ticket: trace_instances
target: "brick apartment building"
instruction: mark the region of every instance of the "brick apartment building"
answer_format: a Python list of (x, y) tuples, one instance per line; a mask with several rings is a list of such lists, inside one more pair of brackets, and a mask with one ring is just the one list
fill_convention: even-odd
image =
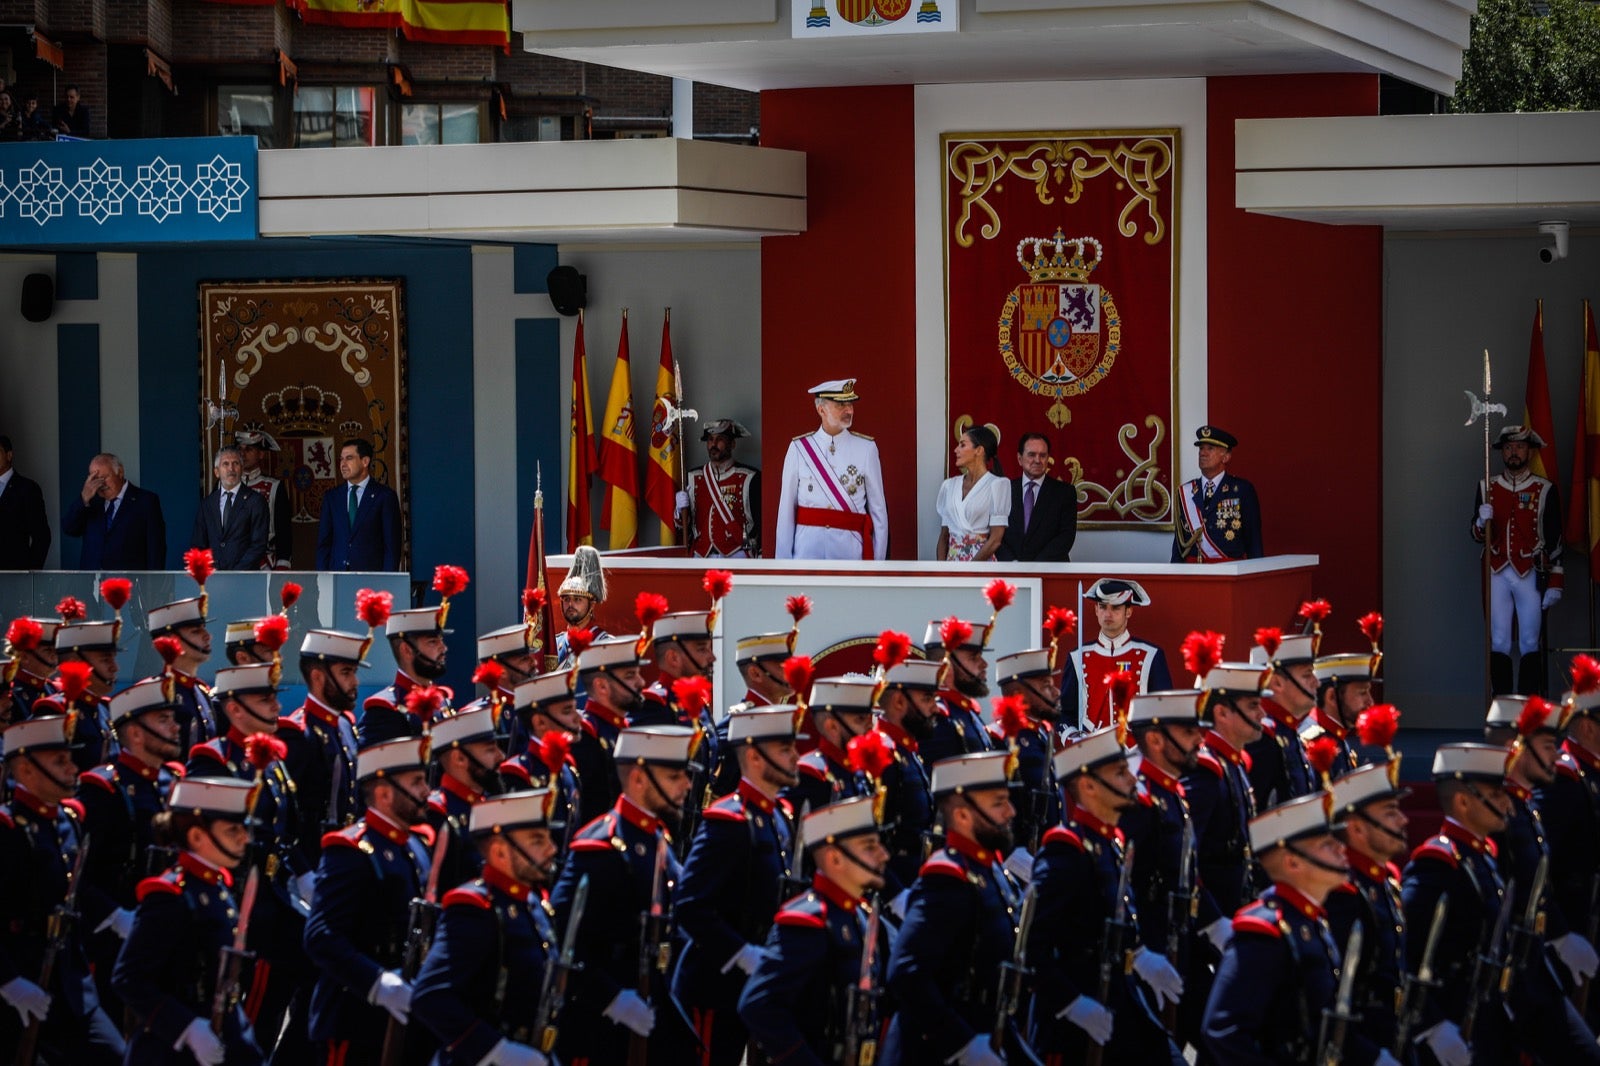
[[(254, 133), (263, 148), (482, 142), (661, 136), (672, 130), (672, 82), (665, 77), (530, 54), (512, 32), (509, 52), (490, 45), (442, 44), (408, 40), (397, 30), (309, 24), (281, 0), (264, 7), (203, 0), (0, 0), (0, 69), (19, 109), (35, 93), (44, 113), (60, 102), (67, 85), (77, 85), (89, 112), (91, 136), (119, 138)], [(759, 120), (757, 95), (698, 83), (694, 88), (695, 136), (751, 143)]]

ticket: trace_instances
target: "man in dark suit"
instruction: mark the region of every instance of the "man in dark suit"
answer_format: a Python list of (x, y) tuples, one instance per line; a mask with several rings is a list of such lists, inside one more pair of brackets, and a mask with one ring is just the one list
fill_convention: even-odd
[(9, 436), (0, 435), (0, 570), (35, 570), (44, 568), (51, 537), (41, 490), (37, 483), (15, 471), (13, 464), (13, 447)]
[(1210, 424), (1197, 429), (1195, 443), (1201, 477), (1184, 482), (1175, 501), (1179, 510), (1170, 562), (1220, 562), (1263, 557), (1261, 511), (1254, 485), (1225, 471), (1237, 441), (1231, 433)]
[(1049, 442), (1041, 433), (1024, 434), (1019, 446), (1018, 459), (1023, 475), (1012, 482), (1009, 522), (996, 558), (1005, 561), (1036, 562), (1067, 562), (1076, 536), (1076, 516), (1077, 494), (1074, 485), (1045, 476), (1049, 466)]
[(216, 570), (252, 570), (261, 568), (267, 557), (267, 538), (270, 519), (264, 497), (243, 485), (243, 459), (239, 448), (224, 445), (216, 454), (213, 467), (218, 486), (202, 500), (197, 511), (190, 541), (190, 547), (211, 549)]
[(317, 570), (395, 572), (400, 567), (401, 525), (398, 498), (394, 491), (372, 479), (370, 474), (374, 452), (370, 441), (357, 438), (342, 443), (339, 455), (339, 472), (346, 485), (323, 495), (318, 535)]
[(165, 527), (158, 496), (127, 482), (122, 461), (112, 453), (100, 453), (90, 460), (89, 472), (78, 499), (73, 500), (63, 521), (63, 534), (83, 538), (79, 567), (83, 570), (158, 570), (166, 568), (166, 542)]

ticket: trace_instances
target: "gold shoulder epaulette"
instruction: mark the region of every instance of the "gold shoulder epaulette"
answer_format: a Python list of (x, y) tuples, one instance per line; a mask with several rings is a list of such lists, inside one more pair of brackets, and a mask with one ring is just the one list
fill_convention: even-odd
[(791, 442), (799, 441), (811, 436), (814, 431), (810, 432), (799, 434), (791, 438)]
[(856, 432), (852, 430), (852, 436), (870, 442), (875, 442), (872, 436)]

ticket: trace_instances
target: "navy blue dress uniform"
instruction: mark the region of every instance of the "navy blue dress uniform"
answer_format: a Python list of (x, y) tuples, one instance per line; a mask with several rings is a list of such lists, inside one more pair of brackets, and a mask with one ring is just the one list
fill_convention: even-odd
[[(850, 990), (861, 981), (871, 902), (818, 872), (810, 889), (785, 902), (775, 917), (763, 954), (739, 998), (738, 1011), (757, 1049), (772, 1066), (821, 1066), (844, 1061)], [(853, 848), (854, 841), (880, 833), (872, 797), (856, 797), (809, 813), (801, 830), (809, 851), (824, 844)], [(889, 948), (887, 927), (879, 923), (869, 975), (869, 983), (882, 994)], [(889, 1013), (880, 1000), (879, 1017)]]
[(43, 676), (27, 668), (32, 662), (44, 667), (53, 667), (55, 662), (54, 643), (56, 633), (61, 624), (58, 619), (31, 617), (18, 617), (7, 626), (7, 641), (12, 657), (1, 676), (10, 692), (13, 703), (11, 721), (20, 721), (31, 716), (34, 702), (49, 694), (48, 668)]
[[(796, 812), (816, 809), (845, 799), (870, 794), (871, 786), (864, 776), (850, 768), (847, 750), (826, 739), (818, 727), (817, 748), (800, 757), (798, 783), (785, 791), (785, 797)], [(864, 679), (839, 677), (818, 679), (813, 683), (807, 708), (814, 721), (817, 715), (832, 715), (844, 729), (848, 739), (864, 734), (873, 728), (873, 710), (874, 682)]]
[[(882, 717), (876, 727), (887, 736), (894, 746), (893, 761), (881, 774), (881, 784), (885, 791), (884, 842), (889, 851), (889, 882), (894, 888), (891, 895), (914, 882), (922, 862), (934, 846), (933, 828), (935, 819), (929, 767), (921, 751), (921, 738), (900, 725)], [(936, 691), (938, 664), (925, 660), (907, 660), (889, 671), (885, 680), (888, 688), (920, 689), (929, 692)]]
[[(1255, 489), (1250, 482), (1224, 471), (1212, 478), (1198, 477), (1184, 482), (1177, 495), (1179, 519), (1175, 529), (1170, 562), (1214, 562), (1263, 557), (1260, 504)], [(1207, 425), (1197, 429), (1195, 447), (1210, 445), (1230, 451), (1237, 445), (1237, 438), (1221, 428)]]
[[(0, 811), (0, 910), (7, 918), (0, 926), (0, 1047), (16, 1048), (22, 1033), (21, 1014), (12, 1007), (23, 982), (37, 989), (49, 936), (49, 916), (67, 898), (70, 876), (84, 839), (81, 810), (74, 799), (50, 804), (17, 783)], [(51, 998), (41, 1028), (39, 1048), (47, 1061), (69, 1063), (116, 1063), (123, 1050), (122, 1040), (101, 1005), (83, 945), (86, 931), (81, 919), (68, 930), (45, 991)], [(8, 728), (3, 738), (7, 767), (42, 752), (67, 749), (74, 745), (72, 716), (42, 715)]]
[[(360, 813), (356, 768), (358, 744), (353, 720), (347, 712), (331, 707), (309, 694), (304, 704), (288, 715), (298, 728), (290, 747), (289, 766), (296, 790), (302, 834), (299, 844), (304, 862), (313, 866), (319, 857), (322, 835), (349, 826)], [(364, 667), (368, 638), (355, 634), (329, 630), (309, 630), (301, 641), (300, 656), (302, 664), (309, 661), (328, 667), (341, 662)]]
[[(621, 731), (629, 727), (624, 710), (603, 705), (591, 693), (583, 704), (584, 730), (575, 740), (573, 751), (581, 788), (579, 824), (586, 825), (611, 810), (620, 795), (620, 786), (614, 760), (615, 747)], [(639, 639), (636, 634), (597, 640), (579, 658), (579, 687), (586, 688), (589, 679), (602, 672), (609, 674), (644, 665), (650, 661), (639, 651)]]
[[(734, 792), (708, 805), (696, 829), (673, 898), (674, 917), (687, 942), (672, 978), (673, 996), (686, 1011), (707, 1054), (700, 1060), (710, 1066), (736, 1066), (744, 1060), (748, 1035), (736, 1012), (741, 990), (755, 964), (784, 896), (782, 889), (794, 847), (791, 814), (783, 801), (770, 797), (747, 778), (741, 778)], [(796, 707), (782, 706), (734, 710), (727, 718), (729, 749), (795, 737)]]
[[(1011, 958), (1022, 896), (1003, 868), (1004, 856), (954, 831), (947, 831), (944, 846), (930, 855), (910, 889), (903, 922), (895, 940), (887, 974), (889, 988), (899, 1008), (888, 1028), (881, 1060), (886, 1066), (949, 1062), (994, 1025), (1000, 963)], [(933, 789), (936, 800), (945, 795), (1009, 787), (1008, 753), (986, 752), (942, 761), (934, 766)]]
[[(919, 743), (925, 764), (930, 766), (946, 758), (992, 750), (993, 746), (977, 702), (954, 688), (947, 687), (938, 690), (938, 706), (941, 713), (936, 717), (933, 735)], [(931, 660), (940, 660), (947, 652), (951, 655), (942, 677), (953, 677), (964, 669), (953, 657), (954, 649), (944, 649), (941, 630), (942, 622), (929, 623), (924, 640), (925, 655)], [(980, 623), (968, 623), (972, 634), (961, 646), (983, 654), (988, 627)]]
[[(232, 873), (190, 851), (181, 849), (175, 863), (162, 874), (143, 880), (138, 887), (138, 906), (126, 944), (116, 962), (112, 983), (126, 1006), (130, 1023), (125, 1065), (192, 1064), (195, 1060), (185, 1041), (186, 1030), (209, 1027), (224, 950), (232, 947), (240, 918), (242, 886), (235, 883)], [(255, 791), (251, 784), (230, 779), (191, 778), (178, 783), (173, 794), (174, 809), (210, 821), (248, 822)], [(228, 1065), (255, 1066), (264, 1058), (244, 1009), (236, 1000), (226, 1004), (218, 1037)]]
[[(651, 909), (656, 869), (665, 845), (662, 891), (667, 894), (682, 878), (682, 867), (671, 852), (671, 836), (662, 820), (622, 795), (611, 810), (582, 828), (572, 842), (551, 897), (558, 932), (567, 935), (574, 895), (581, 878), (588, 875), (588, 914), (607, 916), (601, 920), (584, 919), (576, 933), (575, 950), (584, 967), (575, 977), (557, 1047), (559, 1058), (570, 1066), (598, 1065), (625, 1061), (632, 1031), (605, 1016), (622, 996), (636, 991), (641, 950), (641, 916)], [(657, 767), (687, 769), (694, 763), (697, 732), (683, 726), (630, 728), (620, 733), (614, 755), (619, 765), (638, 765), (653, 774)], [(687, 1022), (678, 1017), (670, 999), (670, 965), (653, 967), (648, 1001), (656, 1016), (648, 1038), (651, 1064), (681, 1062), (690, 1035)]]
[[(581, 826), (582, 792), (575, 752), (579, 742), (574, 733), (559, 729), (564, 746), (551, 736), (555, 728), (536, 735), (529, 725), (536, 713), (555, 722), (551, 709), (566, 707), (568, 714), (574, 715), (576, 671), (568, 669), (539, 675), (516, 685), (511, 700), (513, 712), (521, 727), (518, 732), (527, 739), (520, 748), (514, 748), (499, 769), (502, 784), (509, 791), (550, 789), (556, 793), (555, 829), (563, 844)], [(579, 733), (588, 733), (591, 744), (598, 735), (583, 728), (585, 723), (579, 718)], [(614, 768), (607, 761), (606, 769), (615, 776)]]
[[(428, 687), (429, 680), (410, 676), (397, 668), (394, 682), (364, 701), (356, 732), (361, 747), (405, 736), (420, 736), (429, 725), (407, 707), (407, 698), (414, 689)], [(418, 634), (445, 636), (449, 631), (444, 628), (448, 607), (444, 606), (392, 611), (385, 625), (385, 636), (409, 642)], [(444, 700), (435, 716), (449, 713), (455, 695), (448, 686), (433, 684)]]
[[(1258, 809), (1264, 809), (1286, 800), (1309, 794), (1321, 787), (1316, 773), (1309, 761), (1299, 730), (1301, 722), (1271, 696), (1261, 700), (1265, 714), (1263, 736), (1244, 747), (1251, 760), (1250, 777)], [(1259, 643), (1251, 648), (1250, 664), (1275, 671), (1274, 675), (1285, 684), (1297, 683), (1285, 673), (1286, 668), (1313, 662), (1318, 636), (1309, 633), (1280, 636), (1276, 649), (1270, 653)], [(1306, 694), (1314, 700), (1316, 692)]]
[[(94, 695), (92, 690), (73, 710), (78, 713), (73, 758), (81, 771), (87, 771), (115, 757), (118, 748), (110, 727), (110, 716), (107, 698)], [(119, 650), (120, 620), (65, 623), (57, 630), (55, 646), (60, 663), (84, 658), (82, 653), (93, 651), (115, 653)], [(61, 714), (68, 709), (57, 691), (37, 702), (31, 714)], [(95, 678), (108, 690), (115, 679), (114, 668), (110, 677), (94, 672)]]
[(1357, 768), (1367, 761), (1359, 751), (1353, 722), (1347, 725), (1333, 716), (1326, 714), (1320, 705), (1320, 693), (1331, 684), (1336, 690), (1334, 697), (1336, 707), (1340, 706), (1342, 686), (1355, 682), (1374, 680), (1374, 669), (1378, 657), (1364, 653), (1342, 653), (1317, 658), (1315, 670), (1319, 685), (1319, 705), (1300, 726), (1301, 740), (1307, 744), (1325, 735), (1336, 741), (1337, 750), (1330, 776), (1336, 779)]
[(1248, 825), (1255, 812), (1253, 792), (1250, 788), (1244, 754), (1214, 731), (1208, 734), (1196, 769), (1183, 777), (1182, 782), (1195, 827), (1198, 867), (1205, 911), (1222, 916), (1233, 914), (1254, 895), (1254, 877)]
[[(1551, 858), (1549, 869), (1552, 900), (1565, 914), (1582, 916), (1575, 934), (1587, 935), (1597, 909), (1596, 891), (1600, 881), (1600, 758), (1569, 735), (1557, 762), (1555, 780), (1542, 790), (1542, 808)], [(1577, 714), (1593, 715), (1590, 703), (1600, 706), (1600, 693), (1569, 696), (1567, 704)], [(1592, 1028), (1600, 1014), (1600, 1001), (1590, 997), (1589, 1020)]]
[[(1117, 899), (1126, 842), (1121, 829), (1070, 803), (1064, 822), (1047, 830), (1032, 875), (1039, 899), (1028, 946), (1028, 965), (1035, 971), (1028, 1029), (1029, 1043), (1046, 1060), (1080, 1061), (1092, 1045), (1089, 1033), (1071, 1020), (1070, 1008), (1083, 1006), (1080, 997), (1111, 1013), (1114, 1027), (1104, 1045), (1104, 1062), (1133, 1064), (1182, 1063), (1181, 1056), (1153, 1012), (1154, 999), (1129, 971), (1134, 958), (1146, 952), (1138, 931), (1138, 909), (1130, 881), (1125, 897)], [(1126, 763), (1126, 753), (1114, 727), (1087, 735), (1054, 757), (1053, 772), (1063, 782), (1103, 766)], [(1108, 924), (1120, 912), (1126, 928), (1105, 1002), (1101, 1000), (1100, 973), (1103, 954), (1113, 949), (1106, 939)], [(1162, 966), (1176, 983), (1177, 970), (1152, 958), (1149, 965)]]
[[(386, 972), (407, 979), (415, 976), (401, 973), (411, 935), (410, 903), (424, 894), (431, 865), (432, 832), (425, 827), (418, 832), (371, 808), (362, 818), (346, 828), (329, 832), (323, 837), (314, 898), (306, 925), (305, 948), (318, 973), (311, 1000), (309, 1035), (331, 1064), (375, 1062), (381, 1053), (390, 1014), (375, 1002), (380, 980)], [(426, 739), (403, 738), (371, 746), (362, 752), (356, 775), (362, 781), (427, 768)], [(432, 1049), (415, 1025), (406, 1031), (406, 1060), (421, 1063)]]
[[(210, 688), (200, 679), (179, 669), (173, 664), (168, 667), (175, 684), (176, 709), (183, 752), (218, 735), (217, 717), (212, 703)], [(152, 641), (160, 637), (169, 636), (190, 647), (192, 655), (203, 660), (208, 654), (208, 647), (196, 644), (194, 638), (202, 633), (207, 623), (207, 598), (202, 588), (202, 594), (170, 602), (153, 608), (147, 612), (146, 623)]]
[[(1054, 721), (1037, 716), (1044, 707), (1051, 716), (1058, 710), (1055, 702), (1041, 699), (1015, 734), (1009, 737), (1004, 723), (997, 721), (989, 727), (992, 746), (997, 750), (1013, 749), (1017, 758), (1017, 773), (1020, 789), (1017, 795), (1017, 815), (1013, 823), (1014, 839), (1031, 853), (1037, 849), (1043, 832), (1061, 822), (1064, 804), (1052, 770), (1052, 760), (1060, 747)], [(1027, 684), (1035, 678), (1047, 678), (1053, 674), (1048, 648), (1027, 650), (1000, 657), (996, 663), (998, 683), (1003, 687), (1015, 683)]]
[[(428, 798), (427, 821), (436, 834), (448, 826), (450, 834), (442, 861), (440, 885), (454, 887), (476, 878), (482, 872), (482, 856), (472, 843), (468, 830), (472, 809), (487, 797), (482, 785), (468, 784), (449, 774), (439, 776), (439, 785)], [(431, 731), (431, 758), (436, 762), (448, 751), (460, 747), (469, 758), (474, 758), (463, 746), (473, 742), (495, 739), (493, 716), (489, 707), (470, 708), (436, 720)], [(500, 760), (496, 759), (493, 765), (483, 768), (491, 779), (495, 778)]]
[[(558, 953), (552, 910), (539, 887), (513, 878), (489, 865), (480, 877), (445, 894), (438, 928), (416, 981), (412, 1003), (413, 1027), (419, 1019), (440, 1043), (435, 1062), (442, 1066), (476, 1066), (509, 1062), (543, 1062), (543, 1058), (512, 1058), (505, 1053), (515, 1050), (527, 1055), (543, 1036), (533, 1031), (546, 971)], [(468, 828), (475, 838), (520, 829), (549, 828), (554, 796), (547, 790), (515, 792), (489, 798), (475, 808)], [(589, 911), (582, 925), (603, 924), (614, 916)], [(565, 1031), (565, 1016), (553, 1020)]]

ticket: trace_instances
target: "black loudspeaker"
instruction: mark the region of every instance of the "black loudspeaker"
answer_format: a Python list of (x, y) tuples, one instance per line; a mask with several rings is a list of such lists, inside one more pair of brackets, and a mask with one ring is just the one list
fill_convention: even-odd
[(564, 316), (573, 316), (586, 306), (587, 286), (587, 277), (570, 266), (558, 266), (550, 271), (547, 277), (547, 292), (557, 312)]
[(31, 273), (24, 278), (21, 292), (20, 307), (22, 316), (28, 321), (37, 323), (47, 321), (53, 312), (54, 292), (53, 277), (42, 273)]

